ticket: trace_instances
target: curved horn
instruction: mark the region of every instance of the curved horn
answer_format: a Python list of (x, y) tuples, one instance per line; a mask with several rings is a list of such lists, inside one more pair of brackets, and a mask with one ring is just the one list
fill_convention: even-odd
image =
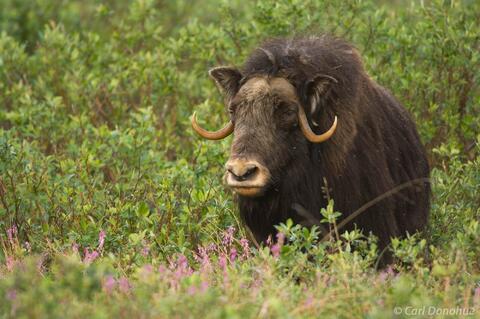
[(201, 136), (207, 139), (212, 140), (217, 140), (222, 139), (226, 137), (232, 133), (234, 129), (234, 125), (232, 121), (230, 121), (221, 129), (217, 131), (211, 132), (206, 130), (199, 126), (199, 125), (196, 120), (196, 112), (194, 112), (191, 119), (192, 128)]
[(319, 143), (323, 142), (327, 140), (332, 136), (336, 129), (337, 125), (337, 117), (336, 115), (332, 125), (328, 131), (322, 134), (318, 135), (313, 132), (310, 127), (306, 116), (305, 112), (301, 106), (299, 106), (298, 116), (301, 130), (304, 135), (310, 142), (315, 143)]

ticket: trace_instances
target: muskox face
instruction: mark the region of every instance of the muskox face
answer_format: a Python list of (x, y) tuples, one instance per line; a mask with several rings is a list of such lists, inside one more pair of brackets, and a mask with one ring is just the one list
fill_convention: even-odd
[(286, 80), (282, 78), (253, 77), (245, 83), (230, 101), (228, 107), (232, 122), (235, 124), (234, 136), (229, 159), (226, 164), (225, 183), (241, 196), (258, 196), (262, 194), (278, 180), (282, 178), (282, 172), (286, 170), (296, 156), (305, 156), (307, 151), (307, 142), (298, 127), (298, 110), (300, 106), (293, 86)]
[[(308, 158), (308, 143), (312, 142), (317, 143), (327, 140), (334, 133), (336, 126), (336, 119), (330, 130), (323, 134), (317, 135), (312, 132), (295, 88), (287, 79), (279, 77), (255, 76), (248, 79), (243, 79), (239, 71), (229, 68), (217, 68), (209, 72), (226, 95), (227, 105), (231, 121), (222, 129), (216, 132), (208, 132), (199, 127), (195, 120), (195, 115), (192, 119), (192, 124), (195, 130), (202, 136), (209, 139), (218, 139), (226, 136), (233, 132), (234, 136), (230, 156), (225, 166), (226, 171), (224, 177), (225, 183), (241, 196), (253, 197), (262, 195), (282, 179), (293, 164)], [(316, 82), (312, 82), (312, 86), (319, 87)]]

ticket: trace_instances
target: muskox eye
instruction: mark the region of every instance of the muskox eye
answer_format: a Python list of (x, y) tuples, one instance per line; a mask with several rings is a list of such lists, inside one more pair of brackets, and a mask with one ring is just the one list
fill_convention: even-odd
[(281, 101), (275, 104), (274, 105), (274, 110), (277, 111), (286, 110), (288, 107), (288, 105), (284, 102)]
[(235, 108), (236, 110), (235, 106), (231, 105), (230, 105), (228, 109), (228, 112), (231, 118), (233, 118), (233, 117), (235, 113)]

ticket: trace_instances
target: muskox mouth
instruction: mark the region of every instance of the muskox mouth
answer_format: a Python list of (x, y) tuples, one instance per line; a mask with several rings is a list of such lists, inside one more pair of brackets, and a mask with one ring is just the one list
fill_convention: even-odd
[(257, 197), (262, 195), (265, 191), (267, 187), (266, 187), (270, 178), (270, 174), (268, 169), (257, 161), (244, 159), (235, 158), (230, 160), (225, 164), (226, 172), (224, 176), (225, 184), (229, 187), (236, 193), (241, 196), (250, 197)]
[(258, 197), (263, 195), (268, 188), (266, 183), (255, 183), (239, 182), (233, 179), (230, 172), (226, 172), (224, 178), (225, 184), (238, 195), (246, 197)]
[(236, 193), (241, 196), (248, 197), (258, 197), (263, 195), (265, 191), (265, 187), (260, 187), (252, 186), (254, 187), (242, 186), (238, 187), (232, 186), (229, 187)]

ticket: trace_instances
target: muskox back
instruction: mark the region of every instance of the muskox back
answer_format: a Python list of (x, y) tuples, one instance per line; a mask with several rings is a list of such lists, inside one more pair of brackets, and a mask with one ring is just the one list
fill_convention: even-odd
[[(322, 144), (308, 142), (297, 129), (292, 128), (287, 135), (279, 125), (268, 123), (268, 115), (260, 121), (256, 113), (267, 112), (270, 104), (275, 104), (275, 98), (262, 100), (250, 95), (251, 103), (243, 103), (243, 112), (237, 117), (232, 117), (231, 125), (235, 127), (231, 158), (249, 157), (256, 158), (266, 170), (270, 169), (268, 189), (259, 196), (238, 196), (237, 200), (242, 218), (258, 240), (263, 241), (275, 232), (274, 226), (290, 218), (299, 223), (305, 222), (305, 215), (294, 207), (301, 207), (315, 219), (320, 220), (320, 209), (326, 206), (329, 198), (334, 199), (335, 209), (343, 213), (342, 218), (347, 218), (363, 207), (364, 211), (347, 224), (343, 230), (356, 226), (367, 233), (371, 232), (379, 237), (381, 249), (389, 244), (391, 237), (398, 237), (423, 229), (428, 219), (430, 188), (428, 180), (429, 168), (426, 155), (413, 121), (405, 108), (384, 88), (373, 81), (366, 73), (357, 50), (343, 40), (327, 36), (293, 39), (276, 39), (266, 42), (253, 52), (240, 70), (233, 69), (211, 74), (226, 94), (227, 105), (236, 104), (242, 97), (242, 87), (254, 83), (251, 79), (259, 79), (263, 86), (256, 90), (263, 96), (269, 96), (268, 90), (275, 90), (275, 84), (287, 79), (295, 92), (299, 106), (305, 110), (310, 126), (316, 135), (329, 129), (334, 118), (338, 116), (338, 127), (330, 139)], [(255, 148), (259, 143), (264, 146)]]

